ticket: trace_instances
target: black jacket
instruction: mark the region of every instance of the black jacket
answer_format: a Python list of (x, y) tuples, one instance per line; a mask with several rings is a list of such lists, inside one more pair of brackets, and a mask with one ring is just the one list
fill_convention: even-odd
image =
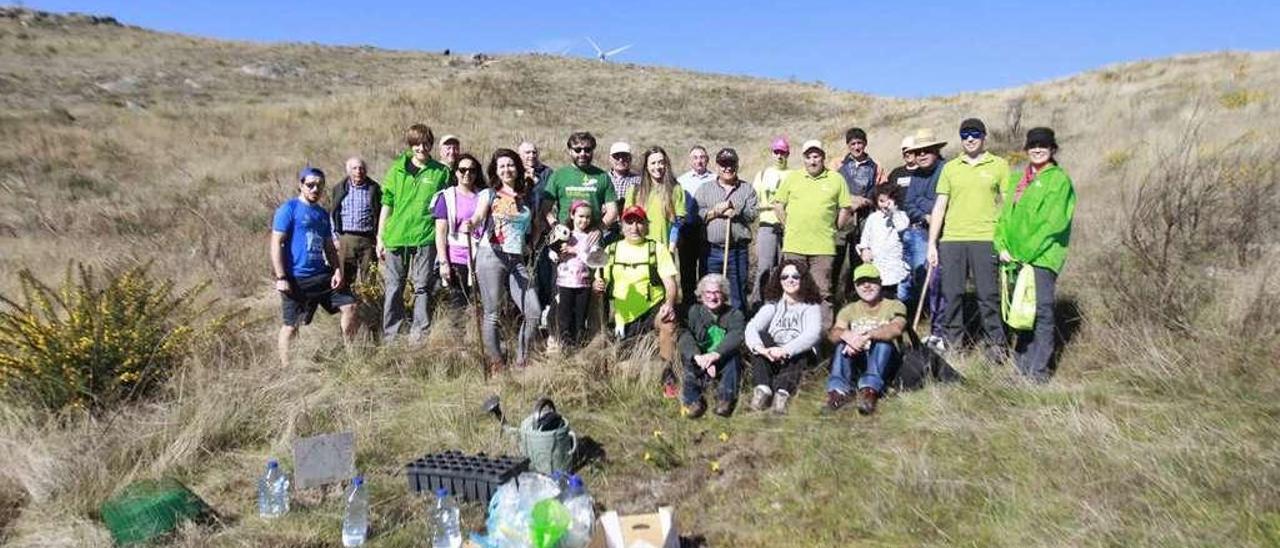
[[(336, 234), (342, 234), (344, 230), (342, 223), (342, 203), (348, 192), (350, 181), (348, 176), (332, 188), (332, 198), (331, 223)], [(370, 197), (371, 203), (373, 226), (372, 232), (376, 233), (381, 207), (381, 186), (371, 178), (366, 177), (365, 184), (371, 186), (371, 193)]]

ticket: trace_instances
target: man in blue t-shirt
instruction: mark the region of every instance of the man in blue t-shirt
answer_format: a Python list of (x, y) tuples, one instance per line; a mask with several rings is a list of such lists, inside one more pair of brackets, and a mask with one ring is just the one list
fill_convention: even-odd
[(355, 298), (343, 284), (343, 268), (334, 244), (332, 227), (329, 215), (319, 202), (323, 193), (324, 173), (319, 169), (308, 167), (299, 172), (299, 195), (282, 204), (275, 212), (270, 243), (270, 252), (275, 278), (275, 287), (281, 296), (283, 323), (278, 336), (278, 351), (282, 365), (287, 367), (289, 346), (296, 333), (299, 324), (309, 324), (317, 307), (322, 306), (330, 315), (341, 311), (341, 325), (344, 342), (350, 343), (356, 328)]

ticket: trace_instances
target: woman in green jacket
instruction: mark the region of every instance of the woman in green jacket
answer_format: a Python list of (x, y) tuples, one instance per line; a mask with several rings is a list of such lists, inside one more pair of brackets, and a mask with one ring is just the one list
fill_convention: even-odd
[(1054, 350), (1055, 324), (1054, 310), (1056, 280), (1065, 262), (1076, 201), (1072, 181), (1054, 158), (1058, 148), (1053, 130), (1044, 126), (1028, 130), (1024, 147), (1030, 163), (1023, 173), (1012, 173), (1003, 193), (1003, 207), (997, 223), (994, 244), (1001, 262), (1013, 262), (1032, 265), (1034, 271), (1036, 306), (1035, 324), (1030, 331), (1018, 331), (1015, 349), (1015, 363), (1022, 374), (1037, 382), (1047, 382), (1050, 373), (1049, 364)]

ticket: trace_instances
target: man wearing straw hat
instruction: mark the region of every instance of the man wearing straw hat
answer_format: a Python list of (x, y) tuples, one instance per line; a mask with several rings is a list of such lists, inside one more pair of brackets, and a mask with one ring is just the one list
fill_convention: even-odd
[(751, 227), (757, 216), (757, 197), (753, 189), (738, 177), (739, 157), (733, 148), (723, 148), (716, 154), (717, 178), (714, 182), (702, 185), (696, 192), (695, 200), (706, 230), (707, 243), (703, 257), (703, 262), (709, 272), (717, 272), (729, 279), (731, 307), (747, 312), (748, 251), (751, 241)]
[[(929, 310), (932, 324), (937, 326), (943, 303), (938, 285), (939, 269), (935, 268), (931, 276), (926, 274), (929, 227), (933, 208), (936, 200), (936, 187), (944, 160), (940, 152), (947, 142), (938, 140), (932, 129), (920, 128), (909, 138), (913, 141), (903, 152), (912, 155), (915, 167), (909, 178), (903, 208), (910, 221), (910, 226), (903, 234), (904, 259), (911, 270), (911, 275), (901, 283), (907, 285), (902, 290), (907, 299), (906, 304), (914, 316), (925, 278), (930, 279), (924, 306)], [(933, 332), (940, 335), (942, 330), (939, 326)], [(942, 340), (938, 337), (933, 342)]]

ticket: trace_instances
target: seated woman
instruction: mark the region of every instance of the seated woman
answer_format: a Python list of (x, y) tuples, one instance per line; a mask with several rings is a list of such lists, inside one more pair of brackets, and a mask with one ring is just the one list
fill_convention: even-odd
[(747, 325), (745, 336), (747, 347), (756, 357), (753, 361), (753, 380), (755, 386), (750, 404), (752, 409), (759, 411), (769, 407), (771, 399), (773, 412), (780, 414), (786, 413), (788, 401), (795, 393), (803, 367), (816, 361), (815, 347), (821, 339), (822, 327), (821, 296), (817, 285), (803, 263), (788, 259), (783, 261), (775, 271), (763, 293), (765, 303)]
[(658, 334), (660, 358), (669, 366), (663, 371), (663, 391), (670, 397), (676, 397), (676, 380), (669, 364), (674, 360), (676, 323), (675, 302), (677, 294), (677, 269), (671, 254), (667, 248), (647, 238), (648, 218), (643, 207), (633, 205), (624, 210), (621, 217), (622, 230), (624, 239), (611, 244), (606, 248), (607, 260), (600, 277), (593, 283), (595, 291), (607, 293), (611, 307), (614, 312), (615, 332), (620, 339), (629, 339), (655, 329)]
[(884, 297), (880, 272), (873, 264), (865, 263), (854, 269), (853, 280), (858, 300), (847, 305), (839, 311), (829, 334), (831, 342), (836, 343), (827, 388), (827, 409), (835, 411), (848, 403), (853, 369), (863, 370), (858, 380), (857, 403), (859, 412), (864, 415), (874, 413), (878, 399), (883, 392), (886, 379), (890, 378), (900, 359), (896, 343), (907, 325), (905, 305), (896, 300)]
[(687, 416), (693, 420), (705, 414), (707, 406), (702, 394), (705, 387), (719, 378), (715, 414), (725, 418), (732, 414), (737, 398), (739, 367), (738, 351), (744, 340), (745, 320), (743, 312), (729, 305), (727, 298), (730, 292), (728, 279), (718, 274), (708, 274), (699, 281), (695, 292), (699, 302), (688, 310), (687, 329), (681, 331), (678, 345), (684, 370), (682, 402)]

